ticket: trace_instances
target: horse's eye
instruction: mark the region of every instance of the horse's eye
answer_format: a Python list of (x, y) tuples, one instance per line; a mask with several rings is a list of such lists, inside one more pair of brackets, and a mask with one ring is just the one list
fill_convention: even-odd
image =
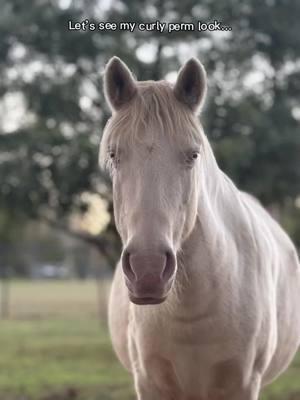
[(196, 160), (199, 156), (199, 152), (197, 151), (193, 151), (189, 154), (189, 158), (190, 162), (192, 162)]
[(195, 161), (198, 159), (199, 155), (199, 151), (195, 150), (191, 150), (193, 151), (188, 151), (186, 154), (185, 162), (187, 166), (189, 169), (193, 167), (195, 165)]

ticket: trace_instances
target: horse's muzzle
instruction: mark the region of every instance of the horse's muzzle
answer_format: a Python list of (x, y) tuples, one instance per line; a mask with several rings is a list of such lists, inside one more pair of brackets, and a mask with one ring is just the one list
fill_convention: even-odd
[(135, 252), (130, 252), (129, 249), (125, 249), (122, 256), (122, 265), (126, 284), (129, 291), (129, 297), (132, 302), (139, 305), (154, 304), (162, 303), (166, 298), (171, 287), (176, 267), (176, 259), (174, 253), (170, 250), (154, 254), (148, 251), (139, 253)]

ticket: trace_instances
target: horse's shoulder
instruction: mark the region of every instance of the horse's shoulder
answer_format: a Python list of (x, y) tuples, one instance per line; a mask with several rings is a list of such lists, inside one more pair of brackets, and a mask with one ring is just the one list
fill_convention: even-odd
[(108, 309), (108, 316), (109, 328), (113, 346), (118, 357), (124, 367), (130, 371), (131, 367), (128, 350), (128, 331), (129, 309), (129, 301), (128, 296), (124, 282), (124, 279), (122, 275), (122, 270), (120, 261), (116, 267), (116, 268), (111, 288)]

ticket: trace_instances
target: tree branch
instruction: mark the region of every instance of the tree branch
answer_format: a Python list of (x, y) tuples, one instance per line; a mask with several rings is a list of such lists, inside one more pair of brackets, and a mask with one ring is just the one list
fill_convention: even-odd
[(78, 239), (87, 243), (97, 248), (97, 249), (101, 254), (107, 261), (111, 266), (113, 268), (116, 261), (116, 257), (114, 256), (113, 247), (109, 239), (102, 235), (95, 236), (85, 232), (74, 230), (69, 227), (43, 215), (38, 218), (50, 227), (73, 238)]

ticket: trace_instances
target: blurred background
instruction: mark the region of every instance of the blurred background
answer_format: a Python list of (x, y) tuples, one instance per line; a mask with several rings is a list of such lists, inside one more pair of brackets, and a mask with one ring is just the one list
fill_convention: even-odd
[[(202, 117), (205, 130), (213, 147), (220, 166), (241, 188), (256, 195), (288, 232), (300, 249), (300, 3), (296, 0), (206, 0), (200, 1), (124, 0), (1, 0), (0, 27), (0, 337), (0, 400), (128, 400), (134, 398), (131, 379), (118, 363), (111, 349), (106, 322), (106, 307), (109, 282), (121, 248), (112, 217), (111, 187), (107, 176), (98, 169), (98, 149), (103, 127), (110, 113), (103, 99), (102, 75), (105, 64), (113, 54), (121, 57), (141, 80), (165, 78), (173, 82), (179, 66), (191, 56), (197, 56), (206, 67), (209, 80), (209, 95)], [(233, 29), (227, 32), (174, 32), (170, 34), (154, 32), (129, 32), (68, 31), (68, 21), (79, 22), (85, 19), (97, 23), (101, 21), (122, 22), (206, 22), (218, 20)], [(284, 376), (266, 390), (262, 396), (264, 400), (300, 400), (300, 354)]]

